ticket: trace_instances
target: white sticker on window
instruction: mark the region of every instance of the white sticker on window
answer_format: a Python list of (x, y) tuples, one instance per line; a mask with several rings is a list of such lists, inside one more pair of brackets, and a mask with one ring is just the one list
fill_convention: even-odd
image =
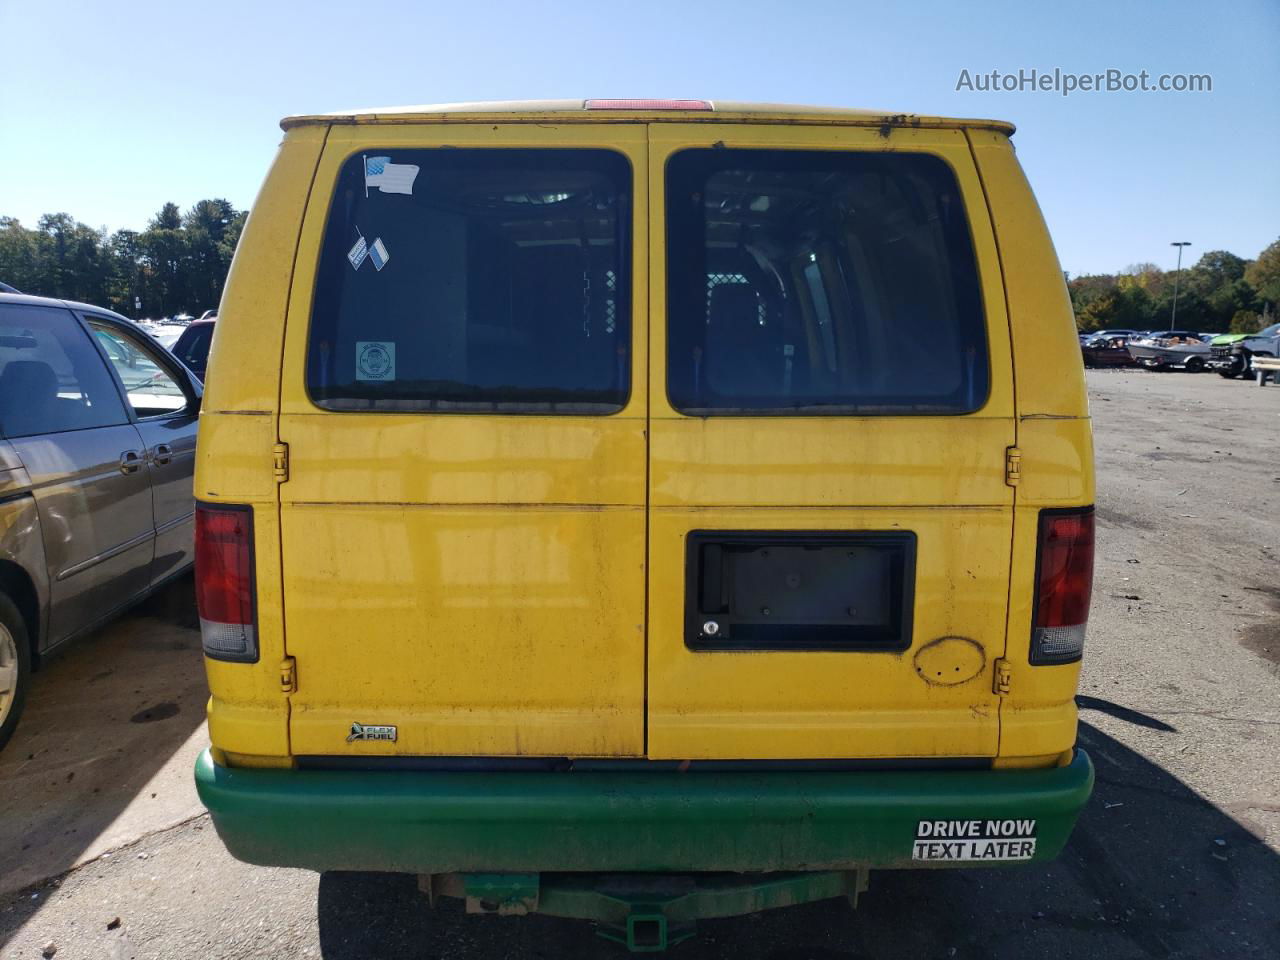
[(1010, 819), (990, 820), (972, 819), (968, 820), (922, 820), (918, 822), (912, 856), (913, 860), (952, 861), (1005, 861), (1028, 860), (1034, 856), (1036, 847), (1036, 819)]
[(360, 236), (348, 253), (347, 258), (355, 270), (359, 270), (369, 253), (368, 246), (364, 237)]
[(360, 381), (389, 381), (395, 379), (395, 343), (383, 341), (366, 342), (356, 342), (356, 379)]
[(379, 236), (369, 248), (369, 258), (374, 265), (377, 271), (381, 271), (390, 258), (389, 253)]
[(394, 193), (412, 195), (414, 182), (420, 170), (419, 165), (391, 163), (388, 156), (364, 157), (366, 196), (370, 187), (376, 187), (381, 193)]

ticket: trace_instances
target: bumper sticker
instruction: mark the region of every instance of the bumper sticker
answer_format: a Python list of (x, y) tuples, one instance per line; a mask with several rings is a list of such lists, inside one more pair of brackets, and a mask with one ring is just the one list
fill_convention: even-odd
[(967, 861), (982, 862), (1028, 860), (1034, 856), (1036, 845), (1036, 819), (963, 820), (919, 820), (912, 855), (912, 860), (935, 861)]

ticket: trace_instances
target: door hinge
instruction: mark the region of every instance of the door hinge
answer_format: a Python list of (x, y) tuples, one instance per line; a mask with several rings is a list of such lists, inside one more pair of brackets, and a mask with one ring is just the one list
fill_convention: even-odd
[(290, 656), (286, 656), (280, 663), (280, 674), (281, 692), (285, 694), (295, 693), (297, 691), (296, 672), (296, 661), (294, 657)]
[(283, 483), (289, 479), (289, 452), (288, 443), (278, 442), (273, 445), (273, 476), (276, 483)]
[(1009, 694), (1011, 686), (1011, 667), (1009, 661), (1004, 658), (997, 658), (994, 662), (995, 668), (993, 686), (993, 692), (1002, 695)]
[(1006, 483), (1011, 486), (1017, 486), (1021, 478), (1021, 463), (1022, 455), (1020, 449), (1015, 446), (1011, 446), (1006, 449)]

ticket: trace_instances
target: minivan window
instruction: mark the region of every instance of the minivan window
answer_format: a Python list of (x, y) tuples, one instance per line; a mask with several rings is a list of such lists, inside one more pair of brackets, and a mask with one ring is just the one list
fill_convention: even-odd
[(623, 408), (630, 382), (629, 250), (631, 170), (624, 156), (607, 150), (447, 149), (369, 151), (349, 158), (341, 167), (331, 204), (318, 269), (308, 346), (307, 387), (314, 404), (335, 410), (609, 414)]
[(987, 398), (989, 377), (985, 324), (974, 254), (962, 198), (953, 174), (943, 159), (927, 155), (733, 149), (691, 149), (674, 154), (667, 165), (668, 396), (675, 409), (692, 415), (759, 414), (958, 414), (979, 410)]
[(110, 374), (82, 326), (70, 312), (62, 308), (28, 305), (0, 305), (0, 435), (17, 438), (124, 424), (129, 420)]

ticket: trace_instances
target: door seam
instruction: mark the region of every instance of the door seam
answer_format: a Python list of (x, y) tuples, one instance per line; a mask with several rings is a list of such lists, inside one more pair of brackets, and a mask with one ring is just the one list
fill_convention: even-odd
[[(643, 339), (646, 362), (643, 381), (645, 390), (644, 451), (645, 460), (644, 481), (644, 544), (643, 647), (642, 746), (641, 757), (649, 757), (649, 691), (650, 669), (650, 595), (652, 571), (651, 538), (651, 470), (652, 374), (654, 367), (652, 332), (653, 295), (652, 282), (655, 267), (652, 262), (651, 217), (654, 201), (651, 178), (653, 153), (652, 125), (646, 122), (644, 144), (644, 173), (646, 204), (643, 223), (644, 261), (646, 268), (643, 280), (645, 293), (645, 309)], [(632, 260), (634, 266), (635, 258), (633, 251)]]
[[(1013, 389), (1013, 446), (1019, 446), (1020, 432), (1018, 388), (1013, 317), (1009, 297), (1001, 243), (987, 186), (970, 131), (965, 129), (964, 134), (976, 175), (981, 188), (999, 269), (1001, 289), (1005, 307), (1007, 334), (1009, 342), (1010, 381)], [(1018, 529), (1018, 486), (1010, 486), (1011, 495), (1004, 638), (1001, 658), (1007, 661), (1010, 649), (1010, 635), (1015, 548)], [(997, 739), (995, 757), (1001, 756), (1004, 729), (1005, 694), (997, 694)]]
[[(319, 167), (323, 161), (332, 124), (326, 126), (310, 177), (295, 237), (284, 309), (279, 348), (276, 407), (274, 413), (275, 443), (285, 443), (280, 435), (281, 415), (283, 399), (283, 382), (287, 373), (284, 362), (297, 265), (301, 242), (311, 204)], [(275, 545), (277, 557), (278, 587), (282, 658), (286, 662), (290, 657), (288, 639), (288, 622), (285, 599), (285, 573), (283, 545), (283, 520), (281, 483), (271, 479), (274, 490), (274, 501), (276, 516), (276, 530)], [(292, 736), (292, 696), (284, 693), (285, 725), (285, 747), (288, 755), (293, 755)], [(295, 674), (295, 692), (297, 687)]]

